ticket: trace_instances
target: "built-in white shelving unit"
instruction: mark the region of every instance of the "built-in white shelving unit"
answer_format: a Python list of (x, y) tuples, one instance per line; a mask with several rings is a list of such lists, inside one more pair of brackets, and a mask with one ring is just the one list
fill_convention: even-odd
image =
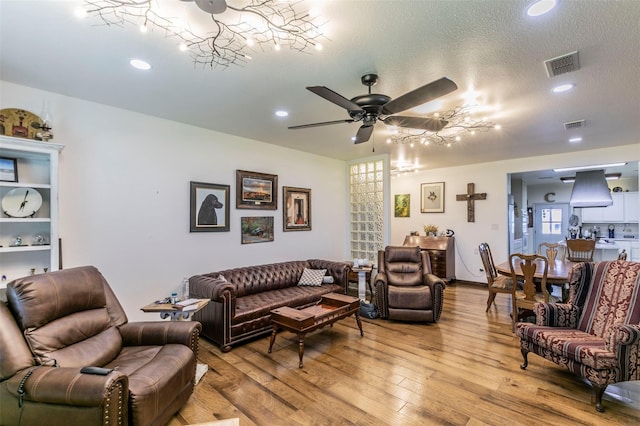
[[(5, 288), (8, 282), (32, 273), (43, 273), (45, 268), (49, 271), (57, 270), (59, 265), (58, 202), (58, 173), (59, 155), (65, 146), (60, 144), (13, 137), (0, 136), (0, 157), (16, 159), (18, 182), (0, 181), (0, 200), (14, 188), (34, 188), (42, 197), (42, 205), (32, 216), (23, 218), (10, 217), (4, 211), (0, 212), (0, 276), (6, 278), (0, 282), (0, 289)], [(34, 241), (37, 235), (44, 237), (44, 244)], [(15, 246), (16, 237), (22, 238), (22, 245)]]

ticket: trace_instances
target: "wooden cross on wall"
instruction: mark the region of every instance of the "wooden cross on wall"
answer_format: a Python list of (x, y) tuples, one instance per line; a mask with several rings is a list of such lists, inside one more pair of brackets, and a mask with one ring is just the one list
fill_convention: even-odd
[(467, 194), (460, 194), (456, 195), (456, 201), (467, 201), (467, 222), (475, 222), (475, 200), (486, 200), (487, 194), (485, 193), (474, 193), (474, 183), (467, 183)]

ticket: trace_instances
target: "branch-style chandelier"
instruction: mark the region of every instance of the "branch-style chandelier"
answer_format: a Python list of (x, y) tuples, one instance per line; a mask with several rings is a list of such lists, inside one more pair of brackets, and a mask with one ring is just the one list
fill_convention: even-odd
[[(180, 42), (180, 49), (190, 51), (195, 64), (207, 65), (213, 68), (218, 66), (241, 65), (252, 59), (249, 52), (257, 47), (264, 51), (269, 46), (275, 50), (286, 47), (300, 52), (322, 48), (320, 40), (326, 39), (321, 30), (322, 24), (316, 23), (319, 18), (312, 16), (310, 12), (301, 7), (302, 1), (290, 2), (279, 0), (195, 0), (193, 5), (210, 15), (211, 25), (204, 33), (196, 30), (190, 25), (184, 26), (179, 23), (180, 19), (169, 15), (168, 7), (164, 9), (160, 6), (169, 6), (170, 1), (179, 2), (179, 0), (163, 0), (161, 5), (159, 0), (85, 0), (84, 12), (89, 16), (99, 16), (105, 25), (111, 26), (138, 25), (143, 32), (149, 29), (160, 29), (169, 37), (176, 37)], [(180, 0), (184, 2), (191, 2), (194, 0)]]
[(478, 132), (487, 132), (493, 129), (499, 129), (502, 127), (484, 118), (474, 118), (473, 113), (477, 106), (466, 106), (456, 107), (443, 113), (435, 113), (433, 116), (449, 123), (441, 130), (435, 132), (424, 130), (405, 128), (400, 128), (387, 138), (386, 143), (418, 145), (431, 145), (450, 146), (455, 143), (460, 141), (466, 136), (475, 134)]

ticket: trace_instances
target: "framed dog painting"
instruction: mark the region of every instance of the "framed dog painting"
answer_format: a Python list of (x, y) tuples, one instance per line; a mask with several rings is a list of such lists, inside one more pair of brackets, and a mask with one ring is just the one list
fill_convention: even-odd
[(191, 181), (190, 184), (190, 232), (228, 232), (230, 229), (229, 214), (230, 186)]

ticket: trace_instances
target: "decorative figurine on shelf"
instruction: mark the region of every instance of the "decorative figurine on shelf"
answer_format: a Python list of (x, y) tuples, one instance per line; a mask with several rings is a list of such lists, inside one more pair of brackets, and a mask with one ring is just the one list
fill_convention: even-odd
[(14, 239), (12, 246), (22, 246), (22, 237), (18, 236)]
[(33, 244), (31, 245), (37, 246), (46, 245), (46, 241), (45, 237), (41, 234), (35, 234), (33, 238)]

